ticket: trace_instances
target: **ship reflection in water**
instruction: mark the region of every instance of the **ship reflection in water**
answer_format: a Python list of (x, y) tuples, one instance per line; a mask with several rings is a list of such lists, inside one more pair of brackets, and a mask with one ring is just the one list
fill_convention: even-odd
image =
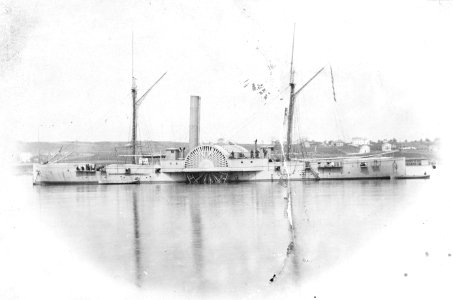
[(291, 183), (293, 231), (288, 225), (286, 189), (277, 183), (252, 183), (221, 185), (185, 185), (179, 184), (112, 186), (51, 186), (35, 187), (42, 219), (53, 227), (58, 235), (76, 251), (91, 261), (93, 265), (105, 271), (118, 281), (129, 282), (144, 290), (151, 289), (173, 290), (189, 295), (204, 295), (224, 293), (241, 295), (267, 288), (271, 284), (302, 284), (350, 256), (376, 233), (383, 229), (406, 207), (412, 202), (420, 181), (336, 181)]

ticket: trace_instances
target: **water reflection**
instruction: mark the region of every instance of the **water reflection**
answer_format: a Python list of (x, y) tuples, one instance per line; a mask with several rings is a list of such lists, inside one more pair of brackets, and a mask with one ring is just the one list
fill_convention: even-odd
[(141, 259), (141, 255), (140, 230), (140, 225), (139, 212), (137, 206), (137, 193), (135, 189), (132, 192), (133, 206), (133, 210), (134, 232), (134, 247), (136, 275), (136, 285), (140, 287), (141, 287), (142, 283), (142, 277), (143, 271)]
[(291, 187), (289, 184), (288, 191), (288, 199), (289, 199), (288, 203), (290, 203), (289, 212), (288, 212), (291, 216), (291, 223), (289, 226), (291, 237), (291, 241), (288, 247), (290, 261), (292, 266), (292, 270), (293, 278), (294, 282), (300, 282), (300, 275), (299, 256), (301, 253), (299, 250), (299, 246), (297, 243), (297, 226), (296, 222), (293, 217), (294, 216), (293, 201), (292, 203), (293, 196), (291, 192)]
[(196, 271), (197, 276), (200, 283), (204, 281), (203, 266), (204, 262), (203, 251), (203, 239), (202, 228), (203, 226), (201, 217), (199, 199), (196, 197), (189, 197), (190, 205), (190, 214), (192, 239), (191, 246), (192, 244), (193, 266)]
[(292, 277), (294, 282), (299, 282), (300, 278), (299, 262), (298, 258), (300, 254), (296, 241), (297, 232), (296, 229), (296, 225), (294, 220), (293, 197), (291, 190), (291, 183), (288, 179), (285, 184), (281, 184), (285, 191), (283, 199), (286, 203), (285, 215), (288, 221), (288, 229), (289, 243), (286, 249), (286, 256), (283, 262), (283, 265), (280, 270), (275, 274), (274, 274), (270, 280), (271, 283), (273, 283), (282, 276), (286, 275), (287, 272), (293, 275)]
[[(39, 211), (42, 220), (77, 251), (90, 259), (93, 263), (119, 280), (130, 282), (143, 289), (162, 289), (183, 291), (189, 296), (222, 292), (235, 293), (260, 289), (268, 285), (271, 277), (281, 271), (277, 281), (302, 283), (318, 275), (354, 253), (359, 246), (388, 224), (398, 212), (411, 202), (420, 181), (345, 181), (341, 182), (292, 182), (290, 192), (276, 183), (257, 183), (215, 186), (171, 185), (93, 186), (36, 187), (34, 191), (39, 203)], [(291, 199), (291, 206), (283, 198), (284, 194)], [(288, 223), (287, 214), (292, 215), (292, 225)]]

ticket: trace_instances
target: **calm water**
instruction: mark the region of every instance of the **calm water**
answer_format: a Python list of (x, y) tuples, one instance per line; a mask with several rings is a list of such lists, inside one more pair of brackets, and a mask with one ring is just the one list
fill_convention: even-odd
[[(0, 263), (9, 268), (0, 278), (12, 281), (10, 288), (2, 292), (21, 291), (17, 283), (23, 281), (26, 286), (34, 285), (37, 276), (44, 276), (37, 286), (41, 286), (44, 295), (56, 285), (67, 284), (71, 288), (76, 287), (86, 272), (73, 270), (79, 262), (103, 273), (114, 282), (140, 293), (151, 291), (169, 291), (194, 298), (199, 297), (225, 296), (236, 298), (261, 298), (260, 291), (276, 287), (306, 286), (360, 253), (374, 238), (394, 225), (407, 211), (420, 203), (417, 195), (422, 188), (432, 186), (437, 180), (384, 180), (297, 182), (291, 182), (293, 232), (290, 228), (287, 207), (287, 189), (277, 182), (249, 183), (222, 185), (192, 185), (180, 184), (89, 186), (32, 186), (30, 176), (18, 176), (10, 189), (12, 193), (0, 202)], [(422, 231), (428, 219), (422, 213), (409, 233), (421, 233), (420, 237), (414, 236), (415, 253), (424, 259), (433, 231)], [(401, 275), (403, 271), (397, 266), (389, 273)], [(441, 243), (436, 251), (452, 251)], [(422, 201), (430, 209), (440, 205)], [(62, 286), (62, 294), (67, 297), (67, 286)], [(294, 236), (294, 246), (287, 250)], [(62, 244), (63, 248), (53, 243), (52, 239)], [(400, 254), (395, 262), (407, 255)], [(121, 299), (130, 299), (134, 297), (117, 297)], [(440, 228), (450, 228), (439, 223)], [(270, 283), (275, 273), (276, 279)], [(94, 295), (92, 299), (102, 297)]]
[(287, 214), (286, 189), (277, 183), (252, 183), (221, 185), (192, 185), (178, 184), (94, 186), (28, 186), (32, 200), (29, 204), (42, 222), (51, 228), (54, 234), (82, 256), (87, 258), (93, 266), (107, 272), (115, 280), (143, 290), (174, 290), (186, 295), (247, 295), (270, 285), (269, 281), (274, 274), (278, 275), (274, 284), (299, 285), (308, 282), (351, 256), (374, 235), (391, 224), (405, 208), (411, 205), (419, 187), (430, 183), (425, 180), (378, 181), (344, 181), (292, 182), (293, 215), (295, 244), (293, 253), (287, 257), (287, 248), (291, 238)]

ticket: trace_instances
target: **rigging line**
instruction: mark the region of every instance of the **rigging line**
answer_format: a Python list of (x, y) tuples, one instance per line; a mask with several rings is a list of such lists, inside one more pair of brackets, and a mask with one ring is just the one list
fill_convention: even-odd
[[(237, 125), (237, 129), (229, 134), (230, 135), (229, 139), (230, 139), (235, 136), (236, 136), (239, 131), (246, 132), (248, 132), (249, 127), (250, 128), (258, 122), (261, 122), (263, 119), (263, 117), (257, 118), (259, 117), (254, 117), (259, 114), (263, 116), (263, 115), (267, 115), (266, 111), (262, 109), (260, 110), (256, 110), (252, 115), (248, 117), (238, 126)], [(255, 137), (252, 138), (255, 139)], [(265, 107), (260, 107), (263, 108)]]
[[(92, 109), (94, 110), (89, 110), (88, 114), (83, 115), (86, 117), (82, 120), (93, 120), (94, 124), (89, 125), (89, 129), (90, 131), (95, 128), (99, 128), (101, 124), (96, 123), (101, 121), (105, 123), (105, 120), (109, 118), (111, 113), (115, 109), (115, 105), (109, 105), (109, 110), (106, 110), (108, 111), (102, 113), (98, 110)], [(64, 124), (62, 125), (66, 126), (68, 125)], [(73, 122), (71, 119), (70, 122)], [(76, 124), (78, 122), (76, 121), (75, 121)], [(71, 124), (74, 125), (74, 123)]]
[(153, 137), (152, 135), (152, 131), (149, 124), (148, 119), (146, 119), (146, 122), (142, 122), (143, 126), (142, 125), (143, 130), (147, 137), (148, 138), (144, 139), (144, 140), (148, 141), (146, 143), (146, 147), (148, 150), (148, 152), (151, 152), (152, 148), (151, 150), (152, 146), (151, 145)]
[(139, 146), (140, 153), (142, 156), (145, 152), (146, 154), (149, 147), (149, 143), (148, 139), (146, 139), (147, 134), (147, 130), (146, 126), (141, 126), (139, 132), (139, 137), (142, 137), (138, 140), (140, 141)]
[[(84, 120), (88, 119), (89, 120), (102, 120), (104, 123), (106, 119), (111, 118), (111, 114), (116, 107), (117, 109), (117, 106), (113, 105), (108, 105), (108, 110), (101, 112), (98, 110), (92, 109), (94, 110), (89, 110), (88, 114), (84, 114), (85, 116)], [(119, 100), (117, 104), (125, 104), (124, 100)], [(91, 129), (96, 126), (98, 128), (99, 125), (94, 124), (90, 126), (90, 130)], [(128, 94), (124, 96), (124, 99), (128, 97), (129, 93)]]
[[(299, 144), (303, 144), (301, 132), (302, 132), (301, 127), (301, 122), (300, 120), (302, 119), (300, 113), (300, 105), (298, 102), (295, 106), (295, 120), (294, 125), (297, 133), (298, 139)], [(301, 150), (303, 156), (303, 148), (301, 147), (300, 151)]]
[(141, 137), (142, 141), (145, 137), (149, 136), (148, 125), (148, 121), (147, 114), (142, 114), (139, 116), (139, 112), (138, 114), (137, 112), (137, 119), (140, 117), (140, 122), (137, 121), (137, 122), (137, 127), (140, 131), (138, 137), (139, 138)]
[[(297, 118), (297, 124), (298, 124), (297, 128), (298, 138), (299, 136), (300, 149), (302, 157), (303, 158), (308, 158), (308, 151), (305, 146), (305, 140), (303, 140), (303, 134), (304, 132), (301, 125), (302, 123), (301, 119), (302, 120), (304, 120), (302, 114), (304, 111), (300, 109), (302, 101), (300, 101), (300, 102), (296, 104)], [(308, 137), (306, 137), (307, 139), (308, 141)]]
[(244, 5), (241, 6), (237, 4), (235, 5), (238, 9), (240, 14), (249, 25), (250, 31), (244, 33), (244, 37), (248, 40), (256, 39), (258, 44), (257, 49), (261, 55), (266, 61), (267, 67), (270, 71), (270, 75), (268, 75), (268, 80), (272, 86), (277, 86), (275, 78), (273, 75), (273, 64), (272, 62), (265, 53), (260, 45), (259, 46), (261, 36), (265, 36), (265, 32), (263, 30), (261, 25), (260, 27), (253, 17), (249, 14)]
[(335, 89), (334, 84), (334, 78), (332, 68), (330, 64), (331, 81), (332, 85), (333, 98), (335, 102), (337, 102), (336, 97)]
[[(233, 124), (230, 126), (228, 132), (231, 132), (230, 136), (234, 137), (240, 130), (244, 130), (244, 128), (248, 127), (258, 121), (258, 119), (254, 117), (260, 113), (262, 114), (266, 113), (265, 106), (267, 103), (263, 104), (265, 105), (259, 105), (255, 107), (253, 114), (249, 115), (249, 117), (245, 120), (237, 125)], [(276, 100), (278, 97), (282, 96), (282, 93), (286, 91), (290, 87), (286, 87), (283, 91), (279, 92), (279, 94), (267, 100), (268, 101)]]
[[(241, 15), (246, 17), (245, 18), (246, 22), (250, 23), (249, 24), (248, 28), (250, 28), (251, 35), (250, 36), (254, 38), (257, 37), (257, 39), (258, 45), (260, 43), (259, 37), (265, 35), (265, 34), (261, 26), (255, 20), (247, 11), (246, 8), (242, 7), (238, 7), (239, 10)], [(268, 69), (272, 64), (272, 61), (267, 57), (261, 49), (259, 45), (257, 49), (266, 61)], [(244, 37), (248, 40), (249, 33), (248, 35), (247, 31), (244, 35)], [(272, 69), (271, 71), (271, 79), (272, 77)]]
[[(147, 142), (149, 136), (149, 141), (151, 141), (152, 137), (152, 130), (149, 129), (153, 127), (149, 125), (149, 119), (147, 118), (147, 114), (140, 114), (140, 109), (137, 113), (136, 117), (137, 121), (137, 141), (140, 141), (141, 153), (143, 153), (143, 149), (147, 148), (146, 147), (150, 148), (149, 144), (151, 143)], [(140, 122), (138, 122), (139, 117), (140, 118)]]
[[(89, 125), (89, 131), (91, 131), (95, 128), (99, 129), (101, 128), (101, 124), (104, 125), (112, 116), (113, 111), (118, 107), (114, 105), (109, 105), (108, 110), (100, 113), (100, 112), (95, 110), (91, 110), (87, 118), (85, 119), (91, 120), (95, 120), (93, 124)], [(100, 114), (97, 117), (96, 114)], [(103, 123), (98, 123), (96, 122), (101, 122)]]
[(334, 106), (335, 114), (335, 118), (337, 123), (337, 127), (339, 128), (342, 140), (345, 141), (345, 137), (344, 130), (343, 125), (342, 127), (341, 115), (338, 111), (338, 108), (336, 103)]
[(331, 78), (332, 90), (333, 94), (333, 98), (335, 102), (334, 106), (335, 114), (335, 119), (337, 128), (339, 128), (341, 136), (342, 139), (345, 140), (345, 137), (343, 128), (339, 119), (339, 115), (340, 115), (338, 111), (338, 106), (337, 108), (338, 103), (336, 99), (336, 94), (334, 82), (333, 70), (331, 65), (329, 63)]
[(143, 126), (138, 126), (137, 124), (138, 135), (137, 133), (138, 150), (139, 150), (137, 154), (143, 154), (144, 133)]
[[(296, 105), (294, 106), (293, 124), (293, 128), (292, 132), (293, 132), (292, 138), (293, 136), (292, 142), (293, 146), (292, 149), (293, 154), (297, 154), (298, 151), (296, 150), (298, 149), (297, 145), (300, 138), (299, 130), (299, 126), (296, 125), (299, 123), (299, 119), (298, 112)], [(297, 140), (295, 139), (296, 135), (298, 139)]]
[[(153, 128), (152, 123), (150, 126), (150, 121), (148, 117), (148, 114), (144, 113), (141, 113), (141, 110), (139, 110), (138, 109), (136, 119), (137, 117), (137, 129), (138, 131), (137, 138), (142, 140), (142, 149), (143, 147), (143, 141), (148, 139), (148, 136), (150, 141), (152, 140), (152, 136), (153, 130), (149, 128)], [(149, 148), (150, 148), (149, 143), (146, 143), (148, 147)], [(139, 117), (140, 118), (140, 122), (138, 122)]]
[(250, 125), (255, 123), (258, 119), (254, 117), (256, 116), (260, 113), (263, 113), (263, 106), (259, 106), (259, 107), (254, 110), (253, 114), (252, 114), (236, 127), (235, 131), (233, 131), (231, 135), (233, 136), (238, 132), (250, 126)]
[[(284, 85), (286, 86), (281, 87), (278, 90), (278, 94), (271, 96), (265, 100), (264, 99), (264, 103), (261, 107), (260, 105), (255, 106), (254, 112), (253, 114), (249, 116), (249, 118), (253, 117), (257, 114), (260, 113), (259, 109), (264, 109), (268, 103), (272, 103), (272, 102), (282, 98), (284, 92), (285, 93), (289, 88), (289, 86)], [(239, 130), (243, 129), (246, 124), (249, 123), (249, 119), (247, 119), (238, 125), (233, 124), (228, 128), (229, 130), (227, 131), (233, 131), (233, 133), (237, 133)]]
[[(280, 90), (277, 95), (270, 97), (266, 100), (262, 106), (257, 106), (257, 110), (261, 108), (261, 109), (265, 107), (268, 103), (271, 103), (271, 101), (275, 101), (283, 96), (284, 92), (285, 94), (289, 88), (289, 86), (286, 86)], [(255, 111), (254, 115), (255, 114), (259, 111)]]
[[(109, 117), (111, 117), (111, 113), (115, 110), (113, 109), (118, 109), (118, 106), (113, 105), (109, 105), (109, 109), (103, 113), (103, 119), (105, 119)], [(123, 100), (119, 100), (117, 104), (126, 105), (126, 102)], [(125, 93), (124, 98), (120, 98), (122, 99), (125, 99), (131, 96), (130, 95), (128, 92), (127, 96)]]
[(128, 122), (128, 132), (127, 130), (128, 134), (127, 143), (130, 143), (132, 139), (132, 135), (131, 131), (132, 125), (131, 126), (130, 122)]

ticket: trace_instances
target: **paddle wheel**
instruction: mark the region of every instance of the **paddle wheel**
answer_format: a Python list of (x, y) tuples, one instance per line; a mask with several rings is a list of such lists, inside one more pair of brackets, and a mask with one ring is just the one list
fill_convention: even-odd
[(188, 173), (186, 176), (187, 182), (191, 184), (215, 184), (226, 183), (228, 178), (228, 173), (226, 172), (199, 172), (195, 173)]
[(228, 153), (220, 147), (215, 145), (203, 145), (195, 148), (188, 154), (185, 160), (185, 167), (188, 171), (186, 175), (187, 182), (193, 184), (210, 184), (225, 183), (228, 178), (228, 172), (224, 169), (228, 167)]

